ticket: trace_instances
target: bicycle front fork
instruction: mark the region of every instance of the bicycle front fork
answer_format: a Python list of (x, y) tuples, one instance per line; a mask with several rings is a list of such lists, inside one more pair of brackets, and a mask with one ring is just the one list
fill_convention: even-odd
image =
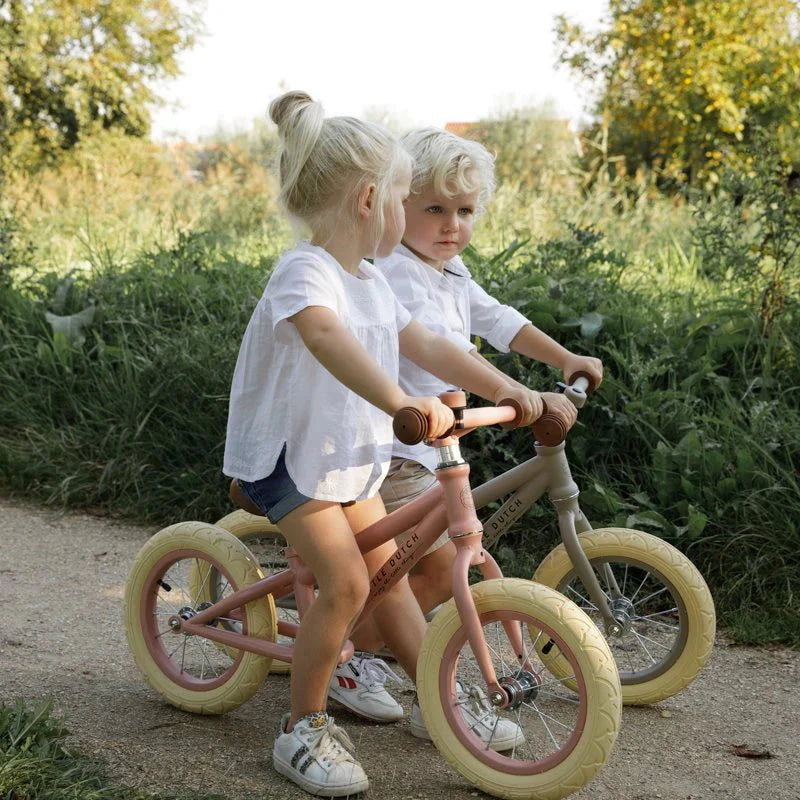
[(627, 625), (628, 617), (626, 605), (628, 601), (624, 597), (609, 565), (604, 563), (600, 570), (607, 589), (603, 589), (596, 573), (585, 554), (580, 543), (579, 534), (593, 530), (579, 506), (578, 501), (579, 491), (577, 485), (570, 479), (569, 483), (560, 489), (550, 491), (550, 498), (557, 509), (559, 530), (567, 553), (591, 600), (597, 608), (603, 619), (607, 635), (616, 637), (622, 635)]

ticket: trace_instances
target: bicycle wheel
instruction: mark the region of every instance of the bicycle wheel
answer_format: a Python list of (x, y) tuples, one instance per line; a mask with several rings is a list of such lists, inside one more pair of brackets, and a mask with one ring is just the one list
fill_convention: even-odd
[[(607, 638), (619, 671), (624, 703), (637, 705), (654, 703), (673, 695), (687, 686), (701, 671), (711, 653), (715, 632), (715, 608), (708, 587), (697, 569), (680, 551), (653, 535), (630, 529), (606, 528), (580, 534), (581, 545), (608, 595), (608, 581), (603, 568), (610, 569), (623, 597), (614, 603), (625, 621), (621, 635)], [(605, 630), (603, 620), (574, 569), (562, 543), (544, 559), (534, 575), (534, 580), (554, 588), (573, 599), (595, 622), (601, 631)], [(548, 666), (554, 674), (566, 674), (570, 666), (560, 660), (557, 649), (553, 648), (549, 654)]]
[[(243, 510), (239, 509), (218, 520), (214, 525), (231, 533), (242, 541), (249, 549), (266, 576), (287, 569), (288, 563), (282, 549), (288, 545), (278, 528), (265, 517), (251, 514)], [(300, 620), (293, 594), (275, 599), (275, 608), (278, 622), (285, 621), (299, 625)], [(288, 673), (291, 669), (291, 665), (276, 658), (272, 660), (271, 673)], [(215, 588), (218, 584), (212, 577), (204, 591), (203, 599), (213, 603), (216, 599)], [(294, 644), (294, 638), (278, 633), (277, 642), (284, 644)], [(190, 587), (199, 589), (201, 582), (195, 570), (190, 579)], [(220, 625), (233, 630), (237, 630), (234, 623), (221, 622)], [(225, 646), (216, 643), (221, 649)]]
[[(494, 721), (494, 711), (483, 698), (486, 715), (482, 721), (492, 731), (481, 738), (476, 731), (475, 714), (460, 710), (466, 692), (474, 697), (484, 682), (453, 599), (446, 603), (428, 628), (418, 662), (418, 696), (426, 727), (437, 748), (460, 774), (485, 792), (501, 798), (552, 800), (568, 795), (586, 784), (607, 762), (621, 722), (620, 685), (613, 657), (596, 627), (576, 605), (548, 587), (518, 579), (503, 578), (485, 581), (470, 587), (498, 679), (516, 692), (516, 700), (496, 714), (505, 727), (519, 725), (512, 748), (501, 753), (493, 750), (491, 738), (501, 723)], [(566, 679), (552, 676), (538, 656), (537, 639), (545, 636), (557, 642), (572, 670), (568, 677), (574, 678), (575, 692), (565, 687)], [(522, 633), (525, 657), (518, 660), (502, 624), (518, 624)]]
[[(191, 572), (195, 570), (205, 579), (214, 573), (225, 579), (218, 589), (222, 597), (260, 580), (263, 575), (245, 546), (226, 531), (201, 522), (183, 522), (161, 530), (146, 543), (135, 559), (126, 584), (124, 614), (127, 637), (135, 662), (149, 684), (173, 705), (193, 713), (220, 714), (239, 706), (254, 694), (269, 672), (271, 659), (238, 649), (214, 647), (210, 640), (172, 631), (167, 621), (174, 615), (191, 616), (201, 607), (200, 593), (188, 589)], [(274, 641), (276, 632), (275, 612), (271, 595), (249, 603), (235, 613), (241, 631), (256, 638)]]

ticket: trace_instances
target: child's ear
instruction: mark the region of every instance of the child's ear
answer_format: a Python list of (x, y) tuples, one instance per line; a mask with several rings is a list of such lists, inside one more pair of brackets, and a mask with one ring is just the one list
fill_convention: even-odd
[(375, 210), (377, 188), (375, 184), (366, 184), (359, 190), (357, 209), (359, 217), (366, 220)]

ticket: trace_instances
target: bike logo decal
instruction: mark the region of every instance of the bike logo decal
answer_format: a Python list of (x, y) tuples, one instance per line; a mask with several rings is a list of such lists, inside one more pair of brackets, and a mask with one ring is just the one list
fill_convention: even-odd
[(475, 508), (473, 499), (471, 491), (469, 487), (465, 487), (460, 494), (460, 501), (463, 507), (467, 509), (473, 509)]
[(523, 505), (522, 499), (513, 496), (505, 505), (501, 507), (489, 521), (489, 525), (493, 532), (499, 531), (519, 512)]

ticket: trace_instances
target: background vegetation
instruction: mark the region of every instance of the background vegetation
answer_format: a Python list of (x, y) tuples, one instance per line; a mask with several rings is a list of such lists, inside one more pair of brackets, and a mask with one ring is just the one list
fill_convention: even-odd
[[(499, 190), (466, 255), (477, 280), (571, 349), (601, 356), (608, 376), (569, 439), (569, 450), (587, 513), (596, 526), (621, 523), (655, 532), (687, 552), (709, 579), (724, 623), (741, 642), (800, 642), (798, 530), (799, 348), (800, 201), (793, 170), (797, 127), (787, 110), (799, 108), (796, 3), (730, 0), (712, 21), (698, 3), (612, 2), (600, 38), (590, 39), (564, 21), (560, 28), (565, 60), (583, 71), (600, 99), (595, 127), (576, 135), (544, 107), (478, 123), (469, 131), (497, 152)], [(271, 165), (277, 141), (268, 125), (195, 143), (159, 144), (140, 136), (145, 127), (108, 124), (99, 117), (69, 143), (53, 116), (45, 157), (23, 130), (13, 145), (32, 155), (0, 180), (0, 487), (9, 493), (165, 525), (181, 518), (216, 519), (229, 509), (221, 466), (229, 386), (241, 335), (279, 252), (291, 241), (288, 228), (277, 212)], [(551, 511), (544, 503), (498, 546), (505, 569), (525, 577), (556, 540)], [(473, 435), (476, 477), (486, 477), (532, 452), (526, 435), (488, 431)], [(536, 387), (550, 387), (559, 376), (511, 356), (492, 356), (500, 367)], [(721, 94), (705, 79), (712, 72), (721, 80)], [(602, 49), (602, 69), (586, 67)], [(758, 64), (742, 55), (759, 51)]]
[[(14, 705), (0, 705), (0, 795), (7, 800), (189, 800), (184, 794), (157, 794), (133, 789), (108, 787), (104, 765), (99, 761), (67, 746), (66, 739), (69, 733), (60, 717), (52, 715), (48, 701), (32, 708), (19, 701)], [(195, 793), (191, 800), (216, 800), (211, 794), (199, 798)]]

